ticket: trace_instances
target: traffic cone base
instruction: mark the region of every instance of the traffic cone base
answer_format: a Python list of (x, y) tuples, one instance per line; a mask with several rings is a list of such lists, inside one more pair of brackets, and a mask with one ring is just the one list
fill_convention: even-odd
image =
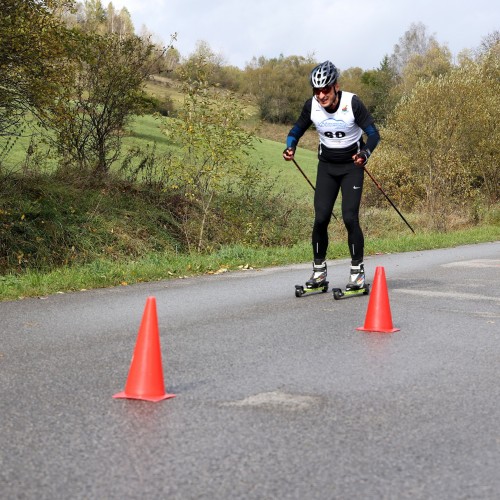
[(401, 330), (399, 328), (385, 329), (372, 326), (368, 328), (364, 327), (357, 327), (356, 330), (361, 331), (369, 332), (384, 333), (393, 333)]
[(130, 367), (129, 373), (125, 387), (123, 391), (114, 395), (113, 398), (124, 398), (156, 402), (173, 397), (176, 395), (166, 393), (164, 384), (157, 314), (155, 297), (148, 297), (138, 334), (135, 348)]
[(374, 279), (368, 305), (364, 326), (356, 328), (356, 330), (369, 332), (392, 333), (401, 330), (393, 326), (385, 275), (385, 271), (383, 267), (376, 267)]
[(153, 397), (134, 395), (127, 394), (125, 391), (123, 391), (114, 395), (113, 394), (113, 398), (120, 399), (118, 398), (127, 399), (132, 399), (143, 400), (153, 402), (158, 402), (167, 399), (175, 397), (175, 394), (165, 394), (162, 396), (157, 397)]

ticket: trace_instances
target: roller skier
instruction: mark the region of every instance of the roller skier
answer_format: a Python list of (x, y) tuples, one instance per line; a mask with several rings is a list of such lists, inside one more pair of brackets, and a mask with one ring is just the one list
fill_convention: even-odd
[[(315, 291), (326, 291), (328, 287), (326, 258), (328, 245), (328, 227), (332, 214), (333, 207), (340, 190), (342, 194), (342, 218), (348, 233), (348, 244), (351, 260), (349, 279), (344, 292), (340, 291), (342, 296), (346, 294), (368, 293), (363, 262), (364, 254), (364, 237), (359, 222), (359, 210), (362, 194), (364, 175), (364, 166), (381, 139), (373, 118), (357, 95), (341, 90), (338, 82), (339, 71), (331, 61), (325, 61), (314, 68), (309, 76), (314, 95), (305, 102), (299, 118), (288, 133), (283, 158), (287, 161), (294, 161), (295, 152), (300, 139), (309, 127), (314, 124), (319, 136), (317, 175), (314, 200), (315, 218), (312, 232), (313, 264), (312, 275), (306, 282), (304, 287), (296, 286), (296, 296)], [(366, 144), (362, 135), (366, 135)]]

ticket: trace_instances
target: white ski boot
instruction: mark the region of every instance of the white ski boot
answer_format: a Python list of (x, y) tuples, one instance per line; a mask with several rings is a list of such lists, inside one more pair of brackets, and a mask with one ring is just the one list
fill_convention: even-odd
[(350, 277), (349, 281), (346, 286), (346, 290), (359, 290), (365, 288), (365, 279), (364, 264), (360, 263), (359, 265), (355, 266), (351, 266), (350, 273)]
[(306, 288), (312, 289), (313, 288), (318, 288), (324, 286), (327, 276), (327, 266), (326, 261), (319, 264), (313, 263), (313, 272), (310, 279), (306, 283)]
[(328, 291), (329, 283), (326, 279), (327, 277), (327, 266), (326, 261), (319, 263), (313, 262), (313, 272), (311, 278), (303, 285), (295, 285), (295, 293), (296, 297), (300, 297), (305, 294), (324, 293)]

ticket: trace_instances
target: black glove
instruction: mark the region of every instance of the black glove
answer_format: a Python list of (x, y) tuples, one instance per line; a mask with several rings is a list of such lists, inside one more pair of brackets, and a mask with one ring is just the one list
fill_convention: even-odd
[[(362, 149), (361, 151), (354, 156), (354, 161), (357, 165), (362, 166), (366, 164), (371, 153), (368, 149)], [(363, 163), (358, 163), (357, 160), (358, 160), (361, 159)]]

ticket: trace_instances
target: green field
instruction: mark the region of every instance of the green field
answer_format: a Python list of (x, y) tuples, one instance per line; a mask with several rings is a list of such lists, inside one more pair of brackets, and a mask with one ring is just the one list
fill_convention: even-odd
[[(278, 179), (277, 186), (291, 192), (292, 196), (307, 197), (312, 198), (313, 191), (302, 175), (292, 162), (285, 162), (282, 157), (286, 136), (283, 134), (283, 142), (278, 142), (263, 138), (256, 138), (254, 142), (254, 149), (249, 152), (249, 164), (258, 166), (269, 172), (272, 178)], [(124, 153), (134, 147), (145, 147), (148, 143), (151, 147), (155, 143), (159, 153), (170, 151), (176, 147), (169, 143), (160, 130), (160, 120), (166, 119), (148, 115), (134, 118), (128, 133), (123, 139)], [(296, 161), (313, 184), (315, 183), (317, 156), (315, 152), (298, 147)]]
[[(310, 243), (307, 239), (294, 245), (284, 245), (271, 248), (260, 248), (237, 245), (226, 246), (209, 253), (178, 253), (175, 248), (154, 251), (150, 244), (151, 240), (159, 242), (158, 247), (162, 247), (161, 239), (168, 237), (153, 226), (144, 208), (124, 197), (105, 199), (104, 191), (93, 193), (82, 214), (87, 218), (89, 204), (95, 206), (90, 215), (103, 214), (110, 217), (94, 217), (91, 222), (93, 232), (123, 234), (122, 244), (133, 250), (124, 252), (111, 245), (103, 249), (102, 256), (83, 264), (73, 263), (50, 270), (22, 269), (0, 277), (0, 300), (11, 300), (24, 297), (45, 295), (53, 293), (129, 284), (241, 269), (306, 262), (311, 259)], [(444, 233), (427, 230), (425, 216), (421, 214), (404, 214), (417, 231), (417, 235), (412, 235), (393, 209), (388, 206), (384, 209), (362, 207), (361, 219), (366, 239), (366, 255), (450, 247), (458, 245), (500, 240), (500, 229), (494, 218), (480, 226), (464, 228)], [(279, 141), (262, 138), (256, 139), (248, 158), (249, 163), (269, 173), (276, 190), (283, 191), (293, 200), (299, 199), (304, 208), (301, 224), (308, 234), (312, 221), (312, 189), (292, 162), (285, 162), (282, 157), (287, 127), (280, 127), (275, 135), (283, 138)], [(160, 118), (141, 116), (134, 119), (123, 137), (123, 158), (130, 149), (156, 145), (158, 155), (170, 151), (174, 148), (160, 131)], [(342, 222), (332, 221), (330, 232), (332, 236), (328, 254), (328, 260), (348, 257), (345, 233)], [(308, 149), (298, 148), (295, 159), (314, 185), (317, 153)], [(29, 142), (27, 138), (18, 140), (9, 157), (9, 164), (14, 171), (22, 171)], [(53, 191), (49, 180), (44, 192), (57, 204), (63, 195)], [(74, 227), (63, 227), (69, 235), (82, 233), (76, 221)], [(68, 224), (67, 220), (55, 220), (51, 226), (55, 230)], [(54, 162), (48, 161), (45, 168), (53, 170)], [(67, 197), (70, 189), (59, 186)], [(8, 200), (11, 193), (3, 192), (4, 199)], [(39, 154), (42, 159), (45, 152), (40, 148)], [(338, 203), (334, 210), (338, 216)], [(28, 198), (26, 205), (32, 205)]]

